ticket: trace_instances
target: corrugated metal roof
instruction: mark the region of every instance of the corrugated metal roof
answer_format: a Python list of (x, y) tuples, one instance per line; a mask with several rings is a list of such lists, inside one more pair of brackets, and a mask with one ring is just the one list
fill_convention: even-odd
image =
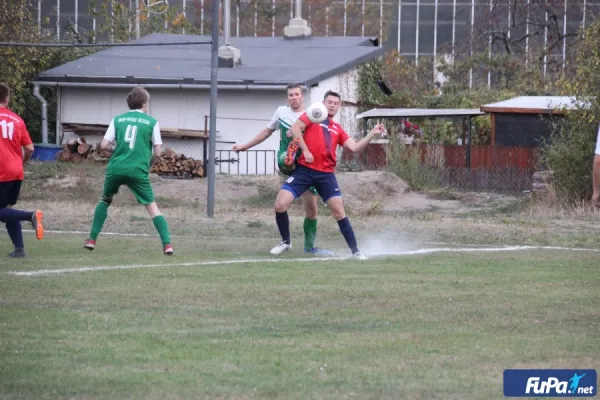
[(563, 108), (570, 109), (576, 109), (586, 104), (581, 101), (577, 101), (576, 97), (570, 96), (520, 96), (507, 100), (483, 105), (481, 109), (485, 111), (491, 111), (503, 109), (539, 110), (546, 111), (550, 111)]
[[(311, 85), (327, 78), (349, 70), (362, 63), (382, 55), (387, 49), (375, 46), (368, 37), (313, 37), (303, 40), (287, 40), (282, 37), (235, 37), (230, 39), (232, 45), (241, 51), (242, 65), (231, 68), (219, 68), (218, 79), (220, 84), (233, 83), (272, 85), (284, 85), (295, 82)], [(210, 37), (204, 36), (165, 34), (150, 34), (133, 42), (137, 43), (153, 43), (168, 42), (174, 44), (167, 46), (122, 47), (113, 47), (45, 71), (39, 74), (38, 80), (58, 82), (159, 83), (176, 83), (199, 84), (210, 83), (210, 64), (211, 50), (210, 45), (183, 45), (182, 42), (210, 41)]]
[(383, 109), (378, 109), (377, 108), (361, 113), (355, 117), (359, 119), (364, 118), (384, 118), (395, 117), (402, 118), (415, 117), (413, 118), (422, 117), (449, 117), (472, 116), (484, 115), (485, 113), (478, 109), (419, 109), (405, 108)]

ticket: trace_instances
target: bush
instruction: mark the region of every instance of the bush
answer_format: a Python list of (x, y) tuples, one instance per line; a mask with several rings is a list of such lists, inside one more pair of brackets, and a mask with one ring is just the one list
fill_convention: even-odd
[(428, 165), (421, 165), (421, 155), (419, 147), (408, 146), (403, 143), (393, 134), (389, 138), (389, 142), (386, 151), (388, 165), (388, 169), (393, 173), (402, 179), (414, 190), (427, 190), (441, 188), (443, 180), (443, 169)]
[(571, 116), (556, 125), (549, 141), (545, 142), (541, 149), (541, 159), (546, 168), (553, 172), (553, 186), (558, 200), (569, 203), (590, 199), (592, 194), (592, 167), (597, 130), (597, 126), (574, 116)]
[(592, 192), (592, 174), (594, 151), (600, 118), (600, 103), (596, 97), (600, 91), (600, 77), (598, 73), (598, 67), (600, 63), (600, 20), (590, 25), (581, 36), (582, 40), (578, 43), (576, 60), (577, 68), (574, 76), (565, 78), (561, 83), (563, 95), (575, 96), (577, 103), (576, 109), (567, 112), (563, 121), (555, 124), (552, 135), (549, 140), (543, 143), (540, 153), (542, 161), (548, 169), (552, 170), (554, 186), (558, 201), (571, 203), (590, 200)]

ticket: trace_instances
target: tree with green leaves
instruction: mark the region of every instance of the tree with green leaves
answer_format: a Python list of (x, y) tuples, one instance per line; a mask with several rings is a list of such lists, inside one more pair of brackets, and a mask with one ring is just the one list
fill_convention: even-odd
[(553, 185), (557, 195), (562, 201), (569, 202), (585, 200), (590, 200), (592, 193), (592, 168), (594, 157), (594, 151), (600, 119), (600, 100), (597, 96), (600, 92), (600, 21), (596, 21), (585, 30), (578, 45), (576, 58), (574, 63), (576, 67), (574, 75), (560, 81), (561, 94), (575, 97), (575, 108), (567, 111), (564, 121), (556, 126), (555, 130), (543, 147), (541, 153), (543, 162), (553, 173)]

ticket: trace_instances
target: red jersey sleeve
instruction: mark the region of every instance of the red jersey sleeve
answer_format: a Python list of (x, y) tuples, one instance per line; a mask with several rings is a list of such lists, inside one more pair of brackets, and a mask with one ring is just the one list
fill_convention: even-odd
[(22, 146), (26, 146), (32, 144), (32, 139), (31, 141), (30, 135), (24, 122), (25, 121), (21, 121), (20, 144)]
[(344, 144), (350, 137), (345, 131), (341, 126), (340, 126), (338, 138), (338, 142), (340, 146), (343, 146)]
[(308, 126), (313, 123), (308, 119), (306, 112), (304, 112), (298, 119), (302, 121), (306, 126)]

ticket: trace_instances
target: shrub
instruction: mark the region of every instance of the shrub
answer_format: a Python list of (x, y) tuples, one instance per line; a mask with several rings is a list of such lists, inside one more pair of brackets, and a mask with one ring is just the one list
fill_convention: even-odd
[(421, 155), (419, 147), (407, 146), (397, 138), (395, 134), (390, 134), (389, 141), (386, 151), (388, 165), (388, 169), (393, 173), (402, 179), (414, 190), (421, 190), (436, 189), (442, 187), (443, 177), (443, 169), (433, 166), (421, 164)]

